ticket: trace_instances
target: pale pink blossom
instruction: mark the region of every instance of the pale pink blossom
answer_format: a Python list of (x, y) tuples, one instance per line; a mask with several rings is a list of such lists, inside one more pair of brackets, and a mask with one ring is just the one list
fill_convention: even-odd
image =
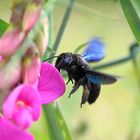
[(14, 28), (13, 28), (9, 31), (5, 32), (5, 33), (0, 39), (0, 55), (3, 56), (11, 56), (19, 47), (23, 41), (25, 36), (25, 34), (18, 29)]

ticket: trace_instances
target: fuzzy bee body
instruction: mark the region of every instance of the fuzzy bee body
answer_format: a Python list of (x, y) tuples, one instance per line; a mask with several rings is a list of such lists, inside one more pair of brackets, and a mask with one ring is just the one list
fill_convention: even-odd
[[(83, 86), (83, 92), (81, 102), (81, 106), (87, 102), (90, 104), (94, 103), (98, 97), (100, 92), (101, 86), (103, 84), (111, 84), (117, 81), (117, 78), (114, 76), (90, 70), (88, 63), (92, 58), (92, 61), (97, 61), (101, 60), (104, 56), (104, 55), (102, 51), (102, 47), (99, 49), (97, 49), (95, 50), (95, 42), (97, 44), (97, 40), (93, 43), (94, 45), (88, 47), (89, 50), (90, 48), (90, 52), (88, 49), (86, 52), (87, 53), (86, 55), (82, 55), (70, 53), (69, 52), (63, 53), (59, 55), (56, 61), (55, 66), (58, 70), (58, 71), (63, 70), (67, 72), (68, 76), (68, 80), (67, 84), (71, 81), (74, 85), (71, 91), (69, 96), (75, 92), (80, 86)], [(100, 52), (102, 52), (102, 54), (101, 55), (95, 55), (95, 53), (97, 54)]]

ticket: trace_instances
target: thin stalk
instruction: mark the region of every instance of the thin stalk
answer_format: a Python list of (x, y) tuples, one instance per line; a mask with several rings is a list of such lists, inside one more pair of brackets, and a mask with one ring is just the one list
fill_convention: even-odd
[(53, 108), (52, 104), (47, 104), (49, 105), (43, 105), (43, 109), (47, 120), (49, 123), (48, 124), (50, 128), (53, 132), (52, 131), (53, 135), (52, 134), (53, 138), (53, 139), (51, 137), (51, 140), (60, 140), (64, 140), (62, 133), (62, 132), (57, 121), (58, 121), (56, 115), (55, 111), (54, 110), (54, 106)]
[[(134, 110), (133, 108), (131, 115), (132, 113), (130, 127), (130, 132), (128, 134), (127, 140), (132, 140), (134, 137), (137, 130), (137, 127), (139, 123), (139, 121), (138, 117), (140, 112), (139, 113), (140, 103), (140, 94), (138, 93), (136, 93), (135, 97), (134, 101), (135, 99)], [(137, 56), (139, 52), (140, 54), (140, 46), (139, 48), (138, 44), (134, 44), (134, 46), (133, 44), (130, 50), (130, 54), (132, 58), (132, 62), (134, 67), (135, 72), (138, 83), (138, 87), (140, 91), (140, 75), (138, 66), (139, 62), (138, 61), (140, 60), (137, 60)]]
[(96, 69), (100, 69), (107, 68), (112, 66), (121, 64), (126, 62), (132, 59), (132, 57), (130, 56), (126, 56), (126, 57), (118, 59), (119, 60), (114, 60), (110, 62), (104, 64), (98, 65), (92, 68), (95, 70)]
[(86, 45), (90, 42), (86, 42), (82, 44), (75, 49), (74, 53), (76, 53), (80, 50)]
[(61, 40), (66, 27), (71, 14), (75, 1), (76, 0), (70, 0), (64, 15), (61, 25), (56, 38), (53, 48), (55, 52), (59, 46)]
[(49, 16), (48, 14), (49, 22), (49, 42), (48, 46), (52, 49), (54, 41), (54, 36), (53, 23), (53, 12), (50, 12)]

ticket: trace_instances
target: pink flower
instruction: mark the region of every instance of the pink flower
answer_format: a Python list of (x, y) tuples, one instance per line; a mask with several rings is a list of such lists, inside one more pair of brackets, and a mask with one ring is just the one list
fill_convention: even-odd
[(7, 118), (11, 120), (19, 127), (23, 129), (27, 128), (31, 125), (32, 121), (36, 121), (39, 117), (41, 109), (40, 101), (40, 97), (39, 94), (35, 88), (31, 85), (24, 85), (24, 84), (15, 88), (9, 95), (3, 105), (2, 109), (3, 111), (3, 115)]
[(20, 129), (13, 124), (8, 120), (5, 118), (0, 117), (0, 140), (34, 140), (33, 136), (29, 133), (26, 131), (24, 131)]
[(41, 103), (43, 104), (47, 104), (55, 100), (64, 94), (66, 88), (65, 83), (63, 79), (63, 78), (58, 71), (53, 65), (46, 62), (44, 62), (41, 64), (40, 77), (38, 81), (38, 89), (40, 93), (41, 97)]
[(10, 56), (16, 51), (23, 41), (25, 36), (25, 34), (18, 29), (15, 28), (11, 29), (12, 30), (6, 32), (0, 39), (0, 55), (3, 56)]
[(58, 71), (53, 65), (46, 62), (41, 63), (40, 77), (38, 80), (38, 84), (36, 89), (36, 86), (33, 84), (23, 84), (16, 87), (9, 95), (5, 101), (2, 107), (3, 114), (6, 118), (10, 120), (21, 129), (25, 129), (29, 127), (33, 121), (36, 121), (39, 117), (41, 109), (41, 104), (46, 104), (51, 102), (55, 100), (64, 94), (65, 90), (65, 83), (62, 77)]

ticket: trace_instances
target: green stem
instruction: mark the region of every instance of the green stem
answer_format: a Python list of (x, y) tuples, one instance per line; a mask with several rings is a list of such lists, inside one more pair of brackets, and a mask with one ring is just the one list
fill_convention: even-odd
[[(54, 110), (54, 106), (53, 108), (52, 104), (47, 104), (49, 105), (43, 105), (43, 109), (46, 115), (45, 116), (47, 120), (49, 123), (48, 124), (50, 128), (52, 131), (53, 135), (52, 135), (54, 140), (64, 140), (61, 129), (60, 129), (57, 119), (56, 114)], [(52, 138), (50, 139), (52, 140)]]
[(53, 48), (55, 52), (59, 46), (61, 40), (64, 32), (67, 24), (72, 11), (74, 4), (75, 0), (70, 0), (64, 15), (61, 25), (56, 38)]
[(130, 52), (128, 56), (121, 58), (117, 60), (112, 61), (104, 64), (98, 65), (92, 68), (95, 70), (96, 69), (101, 69), (110, 67), (116, 65), (124, 63), (130, 60), (132, 60), (134, 62), (134, 66), (136, 70), (136, 64), (135, 59), (138, 53), (140, 53), (140, 48), (137, 43), (135, 43), (131, 45), (130, 48)]
[(54, 37), (53, 25), (53, 12), (49, 12), (51, 13), (48, 15), (49, 21), (49, 44), (48, 45), (51, 49), (53, 47), (54, 39), (53, 35)]
[(75, 49), (74, 53), (79, 53), (77, 52), (83, 48), (83, 47), (89, 43), (90, 42), (86, 42), (82, 44)]
[(126, 56), (126, 57), (118, 59), (119, 60), (114, 60), (110, 62), (104, 64), (98, 65), (92, 68), (92, 69), (96, 70), (94, 69), (101, 69), (110, 67), (116, 65), (124, 63), (132, 59), (131, 56)]
[[(72, 137), (70, 132), (67, 126), (67, 124), (64, 117), (63, 118), (63, 113), (61, 109), (61, 105), (60, 107), (61, 104), (57, 102), (56, 103), (56, 111), (58, 118), (59, 116), (59, 122), (60, 120), (59, 124), (61, 124), (60, 127), (61, 125), (61, 130), (63, 131), (64, 135), (64, 139), (71, 140), (72, 140)], [(65, 131), (62, 130), (63, 129), (65, 128)]]
[[(135, 99), (134, 110), (133, 108), (131, 115), (132, 113), (130, 127), (130, 133), (129, 131), (128, 135), (127, 139), (129, 140), (132, 140), (134, 138), (135, 134), (135, 133), (137, 130), (137, 126), (139, 125), (139, 121), (138, 117), (140, 113), (139, 109), (140, 107), (140, 95), (138, 92), (135, 96), (135, 97), (134, 101)], [(140, 90), (140, 75), (138, 66), (139, 62), (139, 59), (137, 59), (137, 54), (140, 53), (140, 46), (139, 48), (138, 44), (134, 44), (131, 48), (130, 52), (131, 54), (133, 64), (136, 76), (138, 83), (138, 87)]]

